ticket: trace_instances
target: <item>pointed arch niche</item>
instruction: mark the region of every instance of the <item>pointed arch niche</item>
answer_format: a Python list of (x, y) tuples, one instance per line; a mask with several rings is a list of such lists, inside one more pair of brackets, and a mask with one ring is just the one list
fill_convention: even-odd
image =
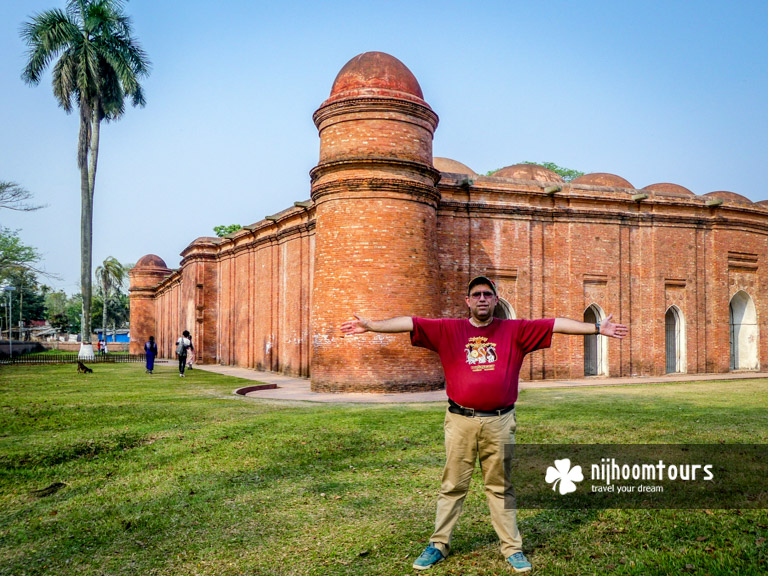
[(729, 305), (730, 358), (730, 370), (759, 370), (758, 343), (758, 332), (756, 308), (752, 299), (745, 291), (740, 290), (732, 298)]
[(686, 331), (685, 320), (682, 312), (678, 307), (673, 305), (668, 308), (665, 315), (665, 341), (666, 373), (683, 373), (687, 372), (687, 360)]
[[(608, 376), (608, 343), (606, 337), (595, 334), (584, 335), (584, 376)], [(584, 311), (584, 322), (592, 323), (603, 322), (605, 315), (603, 310), (596, 304), (592, 304)]]

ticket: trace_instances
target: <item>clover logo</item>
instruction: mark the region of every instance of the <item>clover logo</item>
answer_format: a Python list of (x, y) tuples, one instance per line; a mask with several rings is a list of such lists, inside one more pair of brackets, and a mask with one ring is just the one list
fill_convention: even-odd
[(569, 458), (559, 460), (554, 460), (555, 467), (550, 466), (547, 468), (545, 480), (548, 483), (553, 483), (553, 491), (557, 490), (559, 482), (559, 494), (564, 495), (576, 491), (576, 483), (585, 480), (580, 466), (575, 466), (571, 469), (571, 462)]

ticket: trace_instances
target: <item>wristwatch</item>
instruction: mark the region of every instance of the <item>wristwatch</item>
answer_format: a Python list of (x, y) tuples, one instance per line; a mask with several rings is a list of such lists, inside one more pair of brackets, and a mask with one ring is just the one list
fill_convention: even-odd
[(595, 334), (600, 334), (600, 323), (599, 321), (595, 323)]

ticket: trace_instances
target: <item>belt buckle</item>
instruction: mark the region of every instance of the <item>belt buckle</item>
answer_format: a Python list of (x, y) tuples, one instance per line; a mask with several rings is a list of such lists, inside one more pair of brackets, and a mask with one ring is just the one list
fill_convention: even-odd
[(475, 409), (471, 408), (465, 408), (463, 409), (467, 412), (469, 412), (469, 414), (465, 414), (466, 416), (475, 418)]

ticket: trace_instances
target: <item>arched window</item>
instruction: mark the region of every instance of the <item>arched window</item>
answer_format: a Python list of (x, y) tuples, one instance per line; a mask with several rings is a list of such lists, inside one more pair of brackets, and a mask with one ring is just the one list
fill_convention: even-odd
[(516, 317), (515, 311), (507, 301), (501, 298), (499, 298), (493, 314), (495, 318), (506, 319), (515, 319)]
[(686, 335), (684, 318), (680, 309), (676, 306), (671, 306), (667, 311), (665, 315), (665, 340), (666, 362), (666, 373), (683, 373), (687, 371), (686, 352)]
[(732, 298), (729, 305), (730, 351), (730, 370), (759, 370), (758, 345), (758, 333), (756, 309), (752, 298), (744, 291), (739, 291)]
[[(600, 375), (607, 376), (608, 372), (607, 339), (596, 334), (584, 335), (584, 372), (585, 376), (596, 376)], [(584, 321), (592, 324), (603, 321), (605, 315), (601, 308), (596, 304), (592, 304), (584, 311)]]

